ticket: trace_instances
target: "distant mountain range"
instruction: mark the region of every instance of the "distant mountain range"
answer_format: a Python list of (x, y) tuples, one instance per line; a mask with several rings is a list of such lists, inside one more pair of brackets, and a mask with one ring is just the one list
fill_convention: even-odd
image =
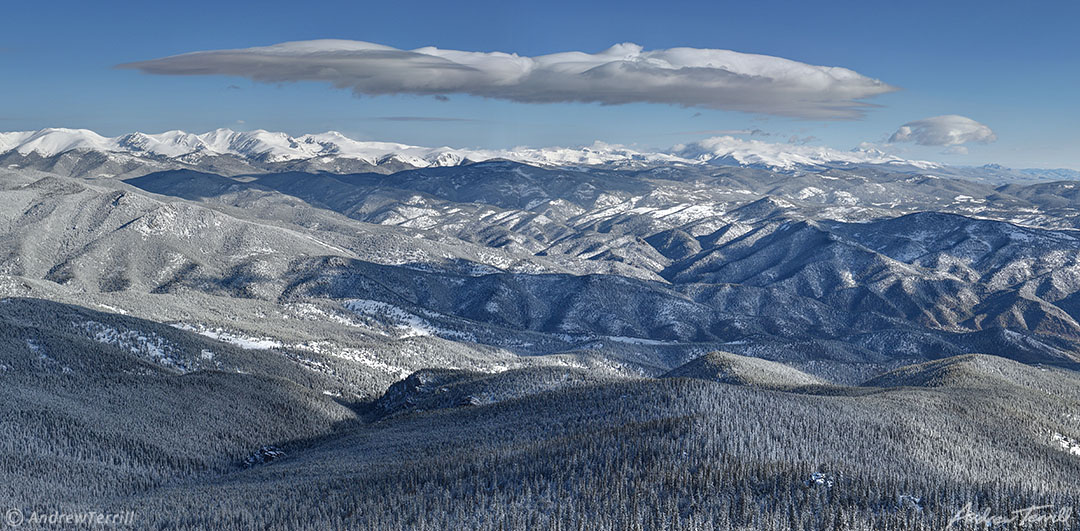
[(1014, 170), (994, 164), (979, 168), (951, 169), (936, 162), (909, 160), (874, 149), (838, 150), (822, 147), (775, 143), (722, 136), (674, 147), (666, 152), (642, 152), (623, 146), (600, 143), (585, 147), (518, 148), (499, 150), (418, 147), (398, 143), (353, 140), (336, 131), (292, 137), (284, 133), (259, 130), (247, 132), (220, 129), (201, 134), (173, 131), (156, 134), (135, 133), (114, 137), (105, 137), (86, 129), (49, 128), (36, 131), (0, 133), (0, 155), (33, 156), (47, 158), (71, 152), (91, 152), (194, 164), (216, 157), (233, 157), (257, 163), (346, 160), (393, 170), (453, 166), (496, 159), (502, 159), (543, 166), (644, 167), (659, 165), (725, 165), (763, 168), (782, 171), (875, 165), (917, 171), (942, 170), (991, 175), (1001, 178), (1078, 178), (1080, 173), (1072, 170)]

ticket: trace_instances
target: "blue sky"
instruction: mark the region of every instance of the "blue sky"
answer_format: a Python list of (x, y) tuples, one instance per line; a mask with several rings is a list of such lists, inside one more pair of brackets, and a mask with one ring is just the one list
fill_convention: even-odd
[[(579, 4), (568, 2), (261, 2), (242, 3), (60, 2), (37, 8), (31, 3), (6, 4), (0, 27), (0, 130), (29, 130), (47, 127), (85, 127), (106, 135), (179, 129), (196, 132), (218, 128), (279, 130), (292, 134), (337, 130), (355, 138), (462, 147), (499, 147), (591, 144), (594, 140), (660, 149), (714, 135), (713, 131), (757, 129), (768, 134), (754, 138), (775, 142), (795, 141), (848, 149), (869, 141), (908, 157), (962, 164), (1000, 163), (1016, 167), (1080, 167), (1080, 107), (1074, 99), (1080, 83), (1080, 41), (1075, 32), (1080, 3), (1060, 2), (1025, 5), (1012, 2), (827, 2), (622, 2)], [(283, 42), (326, 38), (362, 40), (407, 50), (427, 46), (466, 51), (500, 51), (532, 56), (569, 51), (597, 53), (617, 43), (634, 42), (648, 50), (678, 47), (712, 48), (775, 56), (815, 65), (841, 66), (902, 89), (865, 100), (876, 105), (862, 119), (829, 121), (651, 103), (604, 105), (592, 103), (534, 104), (452, 94), (447, 101), (424, 95), (357, 96), (322, 82), (257, 83), (241, 77), (150, 75), (113, 66), (194, 51), (265, 46)], [(946, 147), (885, 142), (902, 124), (938, 115), (963, 115), (992, 128), (996, 142), (965, 144), (967, 155), (945, 154)], [(401, 117), (455, 118), (441, 121), (397, 120)]]

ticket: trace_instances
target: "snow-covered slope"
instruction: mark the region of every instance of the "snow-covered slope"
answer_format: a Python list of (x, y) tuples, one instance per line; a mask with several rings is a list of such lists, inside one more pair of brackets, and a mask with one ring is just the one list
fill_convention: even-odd
[(189, 161), (204, 156), (229, 155), (265, 162), (281, 162), (328, 157), (360, 160), (375, 165), (387, 162), (396, 162), (415, 167), (456, 166), (468, 161), (474, 162), (500, 158), (546, 165), (595, 165), (617, 163), (666, 163), (683, 161), (678, 157), (665, 154), (642, 153), (623, 147), (599, 143), (584, 148), (522, 148), (507, 150), (473, 150), (445, 147), (429, 148), (396, 143), (354, 140), (338, 132), (330, 132), (292, 137), (284, 133), (263, 131), (238, 132), (227, 129), (220, 129), (201, 134), (172, 131), (156, 134), (134, 133), (112, 138), (104, 137), (92, 131), (80, 129), (51, 128), (33, 132), (0, 133), (0, 154), (13, 151), (23, 155), (34, 153), (46, 158), (69, 151), (87, 150), (128, 154), (132, 155), (183, 159)]
[(755, 140), (743, 140), (728, 136), (711, 138), (687, 145), (680, 145), (667, 152), (647, 152), (600, 142), (581, 147), (515, 148), (504, 150), (462, 149), (443, 147), (432, 148), (385, 142), (353, 140), (336, 131), (292, 137), (284, 133), (259, 130), (244, 132), (220, 129), (201, 134), (172, 131), (157, 134), (133, 133), (111, 138), (83, 129), (50, 128), (31, 132), (0, 133), (0, 154), (12, 152), (50, 157), (70, 151), (85, 150), (196, 162), (202, 157), (229, 155), (249, 160), (270, 163), (329, 158), (358, 160), (373, 165), (396, 163), (418, 168), (451, 166), (494, 159), (504, 159), (544, 166), (646, 166), (664, 164), (704, 165), (711, 164), (767, 167), (782, 170), (841, 164), (904, 164), (922, 168), (939, 166), (934, 163), (906, 160), (877, 151), (842, 151), (821, 147), (769, 143)]
[(35, 132), (22, 132), (0, 133), (0, 152), (16, 151), (21, 154), (37, 153), (42, 156), (47, 157), (73, 150), (96, 150), (100, 151), (115, 150), (115, 139), (106, 138), (92, 131), (81, 129), (43, 129)]
[(859, 149), (844, 151), (821, 146), (773, 143), (756, 140), (746, 140), (728, 136), (721, 136), (706, 139), (692, 144), (674, 147), (673, 152), (678, 156), (690, 160), (722, 165), (753, 166), (784, 170), (792, 170), (802, 167), (812, 167), (842, 164), (875, 164), (908, 165), (919, 168), (929, 168), (942, 167), (939, 163), (908, 160), (874, 149)]

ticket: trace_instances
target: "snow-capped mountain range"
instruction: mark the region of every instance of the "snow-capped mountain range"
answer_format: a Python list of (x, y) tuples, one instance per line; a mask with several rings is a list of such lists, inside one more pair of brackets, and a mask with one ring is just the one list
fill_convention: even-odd
[(334, 131), (293, 137), (284, 133), (259, 130), (244, 132), (220, 129), (201, 134), (173, 131), (156, 134), (135, 133), (114, 137), (106, 137), (85, 129), (48, 128), (37, 131), (0, 133), (0, 155), (11, 152), (48, 157), (78, 150), (125, 154), (138, 157), (176, 159), (189, 163), (208, 156), (230, 156), (270, 163), (329, 158), (353, 159), (374, 165), (397, 162), (420, 168), (450, 166), (495, 159), (505, 159), (542, 166), (642, 166), (660, 164), (707, 164), (763, 167), (781, 170), (793, 170), (803, 167), (858, 164), (906, 165), (921, 168), (939, 167), (937, 163), (908, 160), (876, 150), (842, 151), (824, 147), (782, 144), (720, 136), (685, 145), (679, 145), (666, 152), (642, 152), (623, 146), (599, 142), (583, 147), (516, 148), (505, 150), (461, 149), (446, 147), (431, 148), (386, 142), (354, 140)]
[(875, 149), (866, 149), (862, 148), (846, 151), (820, 146), (774, 143), (757, 140), (747, 140), (729, 136), (720, 136), (705, 139), (691, 144), (673, 147), (673, 152), (686, 159), (720, 165), (729, 165), (763, 167), (778, 170), (793, 170), (802, 167), (809, 167), (850, 164), (876, 164), (905, 165), (925, 169), (942, 167), (939, 163), (927, 161), (909, 160)]

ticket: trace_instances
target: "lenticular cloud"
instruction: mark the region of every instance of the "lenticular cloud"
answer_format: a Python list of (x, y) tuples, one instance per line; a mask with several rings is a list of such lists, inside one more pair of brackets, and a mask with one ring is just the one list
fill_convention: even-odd
[(603, 104), (656, 103), (822, 119), (857, 119), (868, 104), (858, 100), (897, 90), (893, 86), (842, 67), (815, 66), (777, 57), (714, 49), (677, 48), (647, 51), (635, 44), (619, 44), (599, 53), (567, 52), (533, 57), (497, 52), (476, 52), (445, 50), (432, 47), (404, 50), (362, 41), (314, 40), (242, 49), (203, 51), (120, 65), (147, 73), (167, 75), (224, 75), (239, 76), (262, 82), (323, 81), (362, 95), (409, 94), (439, 96), (463, 94), (528, 103), (582, 102)]
[(920, 145), (933, 146), (958, 146), (969, 142), (988, 143), (996, 141), (997, 137), (991, 128), (970, 118), (958, 115), (943, 115), (910, 122), (903, 125), (890, 137), (889, 142), (914, 142)]

